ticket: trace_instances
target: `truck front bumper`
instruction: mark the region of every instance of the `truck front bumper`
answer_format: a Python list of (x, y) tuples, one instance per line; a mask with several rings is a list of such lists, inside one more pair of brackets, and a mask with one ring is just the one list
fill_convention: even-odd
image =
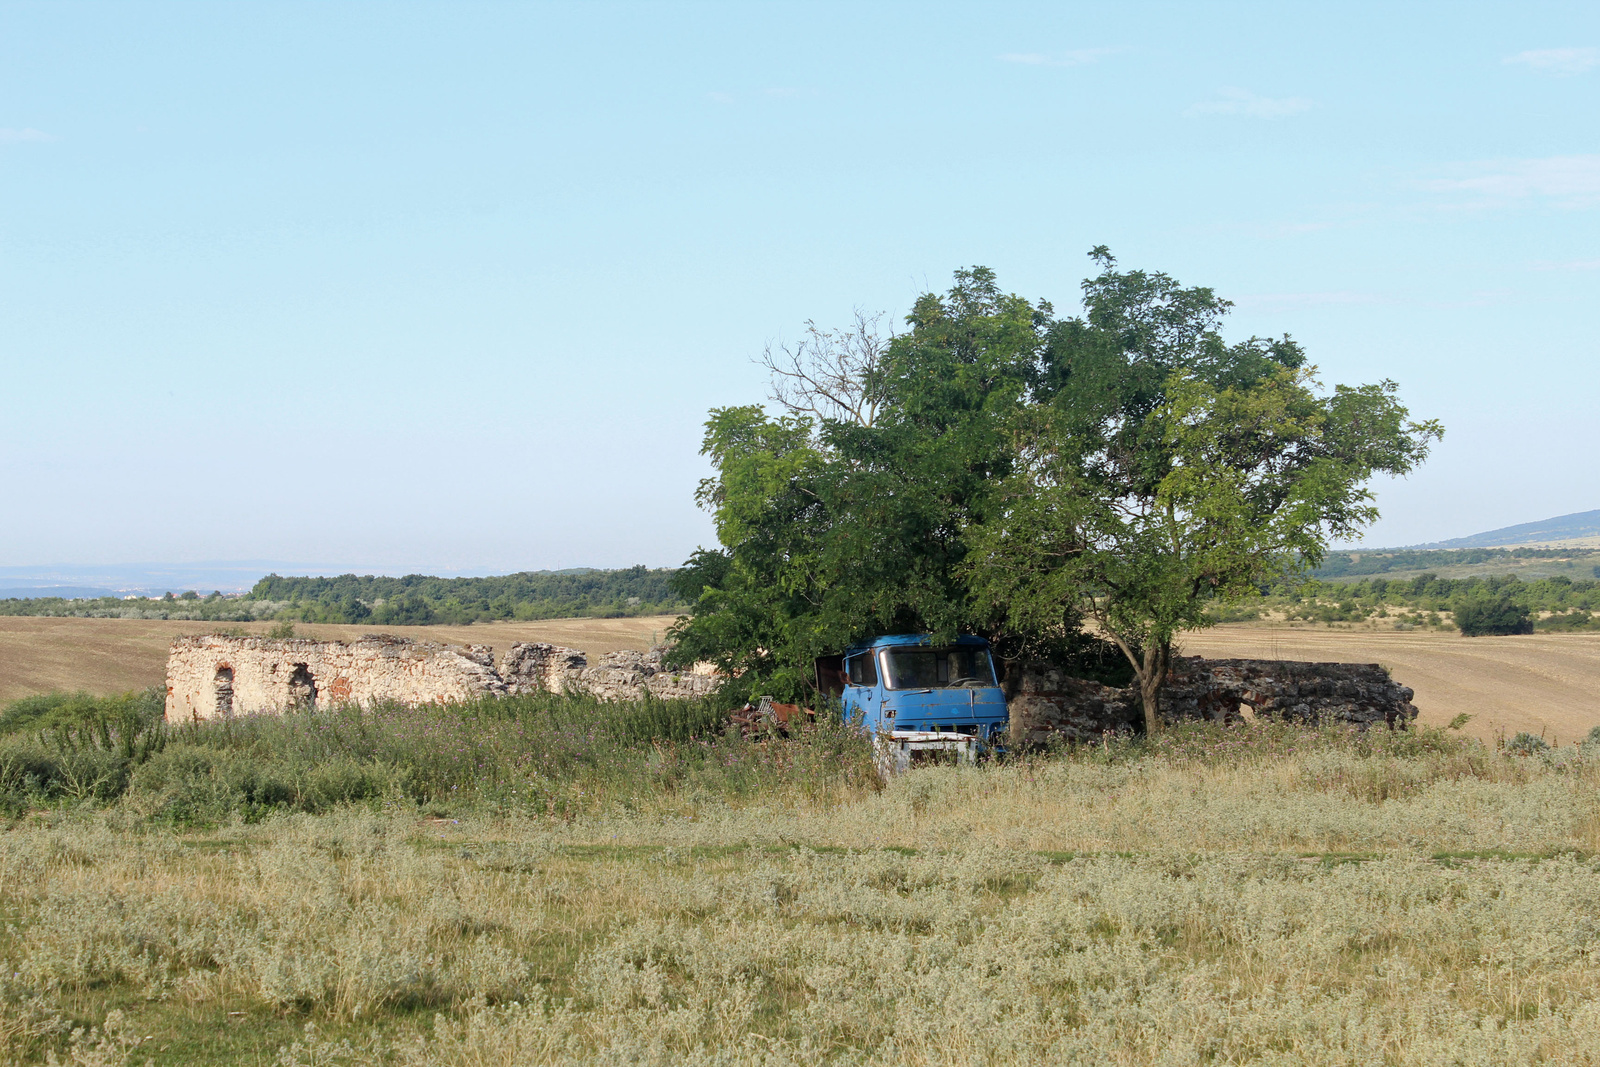
[(930, 762), (952, 762), (969, 765), (975, 763), (980, 752), (992, 749), (980, 736), (965, 733), (938, 731), (896, 731), (878, 733), (874, 737), (874, 760), (881, 776), (885, 778), (904, 772), (919, 763)]

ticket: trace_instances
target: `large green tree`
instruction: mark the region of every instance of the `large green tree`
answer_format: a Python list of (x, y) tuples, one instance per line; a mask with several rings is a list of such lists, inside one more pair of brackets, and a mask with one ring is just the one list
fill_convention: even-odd
[[(968, 550), (964, 531), (985, 514), (1012, 462), (1011, 418), (1030, 393), (1050, 324), (1051, 308), (1000, 291), (990, 270), (960, 271), (949, 293), (920, 297), (907, 319), (908, 330), (871, 349), (876, 358), (859, 366), (859, 388), (831, 411), (813, 394), (792, 402), (787, 413), (774, 416), (757, 407), (717, 408), (708, 420), (703, 448), (717, 473), (701, 485), (698, 500), (713, 513), (722, 549), (697, 551), (679, 577), (677, 589), (695, 604), (694, 614), (675, 631), (677, 660), (708, 659), (775, 694), (803, 695), (812, 659), (864, 637), (886, 632), (980, 633), (1007, 651), (1024, 647), (999, 612), (977, 605), (960, 570)], [(875, 417), (858, 416), (869, 405)]]
[(1392, 382), (1320, 392), (1300, 348), (1287, 338), (1226, 344), (1218, 327), (1229, 305), (1207, 288), (1184, 288), (1164, 274), (1120, 273), (1104, 248), (1093, 253), (1103, 272), (1084, 284), (1086, 316), (1060, 324), (1052, 349), (1051, 377), (1032, 403), (1015, 412), (1015, 459), (988, 514), (965, 530), (971, 552), (963, 569), (975, 599), (1023, 630), (1060, 625), (1060, 619), (1087, 616), (1124, 653), (1138, 680), (1147, 731), (1161, 728), (1160, 697), (1177, 634), (1208, 625), (1207, 604), (1254, 593), (1261, 585), (1320, 562), (1332, 537), (1349, 538), (1378, 516), (1368, 486), (1375, 473), (1406, 474), (1425, 458), (1440, 425), (1411, 422)]
[(745, 406), (712, 411), (703, 447), (718, 472), (701, 486), (699, 499), (714, 515), (722, 548), (697, 552), (676, 580), (696, 611), (676, 632), (678, 660), (706, 658), (767, 691), (801, 695), (813, 657), (883, 632), (979, 633), (1007, 656), (1072, 657), (1095, 645), (1082, 626), (1086, 615), (1121, 649), (1139, 678), (1153, 726), (1173, 634), (1204, 623), (1204, 601), (1318, 557), (1330, 534), (1347, 534), (1374, 515), (1363, 486), (1374, 471), (1402, 472), (1421, 459), (1435, 427), (1410, 425), (1387, 384), (1317, 396), (1299, 348), (1286, 338), (1226, 344), (1218, 327), (1229, 305), (1206, 288), (1184, 288), (1163, 274), (1120, 272), (1105, 249), (1094, 250), (1101, 273), (1084, 283), (1084, 315), (1058, 320), (1050, 304), (1003, 293), (984, 267), (959, 272), (949, 293), (919, 297), (902, 333), (883, 343), (849, 334), (849, 346), (872, 357), (855, 363), (824, 352), (827, 389), (795, 396), (796, 376), (786, 376), (783, 415)]

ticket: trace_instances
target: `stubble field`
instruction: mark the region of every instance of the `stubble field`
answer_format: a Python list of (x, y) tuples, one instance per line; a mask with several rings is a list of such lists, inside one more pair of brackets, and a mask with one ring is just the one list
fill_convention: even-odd
[[(107, 695), (164, 684), (167, 654), (171, 641), (180, 635), (208, 632), (206, 623), (183, 621), (19, 617), (0, 617), (0, 703), (41, 692), (85, 690), (95, 695)], [(576, 648), (594, 655), (626, 649), (645, 649), (664, 637), (675, 616), (605, 619), (587, 618), (454, 626), (421, 626), (390, 628), (391, 632), (419, 641), (489, 644), (502, 653), (515, 641), (547, 642)], [(297, 636), (348, 641), (375, 630), (373, 626), (298, 624)], [(264, 635), (273, 623), (237, 624), (247, 632)]]
[[(1445, 726), (1460, 712), (1474, 716), (1465, 732), (1488, 741), (1525, 730), (1564, 745), (1579, 740), (1600, 721), (1600, 634), (1549, 634), (1465, 639), (1454, 633), (1332, 629), (1243, 623), (1222, 625), (1184, 637), (1183, 651), (1206, 656), (1382, 663), (1404, 684), (1413, 687), (1423, 723)], [(0, 617), (0, 703), (39, 692), (84, 689), (99, 696), (163, 684), (168, 643), (176, 636), (206, 629), (196, 622)], [(502, 652), (516, 641), (547, 641), (597, 654), (624, 649), (644, 649), (664, 636), (674, 616), (393, 628), (396, 633), (418, 640), (484, 643)], [(349, 640), (373, 629), (365, 626), (307, 625), (298, 628), (300, 635)], [(250, 632), (265, 633), (271, 623), (245, 625)]]
[(1586, 633), (1466, 638), (1447, 632), (1359, 630), (1229, 624), (1184, 636), (1183, 652), (1200, 656), (1382, 663), (1403, 684), (1413, 688), (1422, 723), (1443, 726), (1462, 713), (1474, 716), (1465, 731), (1488, 742), (1524, 731), (1543, 736), (1552, 744), (1572, 744), (1600, 722), (1600, 634)]

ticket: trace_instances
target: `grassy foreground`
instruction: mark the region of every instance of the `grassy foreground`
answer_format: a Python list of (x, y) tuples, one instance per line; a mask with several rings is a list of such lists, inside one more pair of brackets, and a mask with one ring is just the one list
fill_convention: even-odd
[[(480, 708), (417, 712), (417, 742), (363, 755), (347, 740), (340, 757), (383, 778), (383, 788), (357, 802), (235, 803), (229, 761), (194, 769), (207, 746), (287, 782), (317, 735), (351, 723), (302, 720), (168, 740), (113, 800), (55, 801), (20, 812), (0, 839), (0, 1059), (6, 1062), (332, 1064), (752, 1063), (1419, 1064), (1594, 1063), (1600, 1056), (1600, 759), (1584, 745), (1517, 758), (1441, 731), (1360, 735), (1269, 726), (1180, 730), (1166, 737), (985, 767), (920, 769), (879, 790), (848, 739), (828, 731), (794, 741), (642, 741), (592, 711), (591, 749), (611, 763), (540, 757), (520, 782), (544, 775), (544, 792), (509, 796), (513, 750)], [(459, 769), (455, 801), (421, 755), (475, 734), (501, 738)], [(535, 734), (562, 709), (529, 707), (503, 719)], [(210, 775), (213, 807), (174, 808)]]

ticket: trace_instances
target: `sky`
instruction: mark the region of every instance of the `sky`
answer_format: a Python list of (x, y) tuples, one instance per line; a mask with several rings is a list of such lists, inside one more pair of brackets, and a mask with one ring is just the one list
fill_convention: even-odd
[(1092, 246), (1108, 244), (1123, 267), (1160, 270), (1234, 300), (1227, 336), (1293, 334), (1330, 385), (1394, 379), (1415, 417), (1442, 419), (1448, 432), (1426, 465), (1405, 480), (1380, 482), (1368, 546), (1419, 544), (1599, 506), (1600, 4), (1565, 4), (941, 4), (121, 3), (0, 4), (0, 567), (272, 559), (330, 571), (485, 573), (580, 566), (675, 565), (715, 535), (693, 492), (710, 470), (698, 447), (708, 408), (762, 401), (767, 382), (751, 358), (805, 328), (845, 324), (857, 307), (898, 322), (919, 293), (947, 288), (958, 267), (991, 266), (1004, 289), (1074, 310)]

